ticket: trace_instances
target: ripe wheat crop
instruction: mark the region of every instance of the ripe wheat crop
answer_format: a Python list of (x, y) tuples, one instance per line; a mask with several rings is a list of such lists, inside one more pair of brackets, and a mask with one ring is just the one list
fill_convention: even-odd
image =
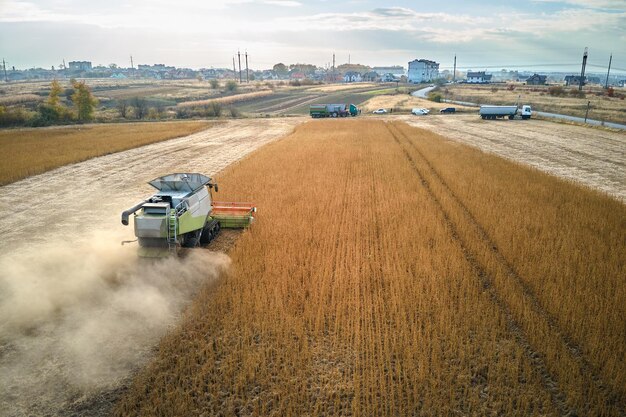
[(0, 167), (0, 186), (33, 175), (48, 171), (58, 167), (92, 158), (194, 133), (209, 127), (209, 122), (187, 122), (138, 123), (91, 125), (45, 128), (0, 130), (0, 145), (5, 156)]
[(243, 234), (231, 252), (233, 268), (217, 285), (205, 288), (188, 310), (180, 327), (163, 340), (151, 365), (139, 373), (115, 411), (118, 416), (189, 415), (339, 415), (370, 416), (431, 415), (624, 415), (626, 368), (623, 361), (626, 317), (625, 264), (626, 206), (607, 197), (403, 124), (355, 120), (330, 120), (302, 124), (289, 137), (269, 145), (224, 171), (218, 178), (224, 199), (255, 200), (259, 209), (256, 224)]

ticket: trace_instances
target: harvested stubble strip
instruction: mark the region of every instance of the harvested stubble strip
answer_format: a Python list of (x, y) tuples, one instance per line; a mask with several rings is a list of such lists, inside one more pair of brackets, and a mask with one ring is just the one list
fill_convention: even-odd
[(273, 90), (263, 90), (255, 92), (244, 93), (223, 97), (219, 97), (210, 99), (193, 101), (182, 102), (177, 105), (177, 107), (195, 107), (200, 106), (207, 105), (211, 103), (219, 103), (225, 105), (233, 104), (236, 103), (255, 99), (269, 96), (275, 93)]
[[(260, 210), (254, 227), (245, 233), (231, 252), (234, 268), (217, 286), (204, 290), (189, 309), (179, 330), (164, 339), (152, 364), (142, 371), (117, 409), (116, 415), (447, 415), (457, 413), (468, 415), (557, 415), (538, 374), (510, 333), (501, 312), (481, 287), (456, 242), (451, 237), (443, 217), (384, 124), (378, 121), (317, 121), (298, 127), (291, 136), (265, 147), (222, 173), (218, 179), (226, 197), (255, 201)], [(474, 150), (447, 142), (429, 132), (411, 128), (411, 138), (427, 141), (441, 164), (455, 164), (473, 175), (486, 175), (468, 170)], [(508, 162), (508, 171), (529, 171)], [(559, 187), (563, 183), (550, 179), (546, 186)]]

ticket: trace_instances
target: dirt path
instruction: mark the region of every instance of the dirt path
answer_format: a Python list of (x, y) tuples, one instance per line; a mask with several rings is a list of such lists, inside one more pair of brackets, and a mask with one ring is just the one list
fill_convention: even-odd
[(524, 163), (554, 175), (581, 183), (587, 186), (607, 193), (626, 203), (626, 134), (623, 133), (572, 125), (560, 124), (542, 120), (514, 121), (503, 120), (489, 121), (480, 120), (476, 115), (430, 115), (425, 117), (401, 116), (397, 118), (405, 121), (412, 125), (428, 129), (456, 141), (461, 142), (518, 162)]
[[(67, 166), (2, 187), (0, 195), (0, 212), (5, 213), (0, 219), (0, 231), (4, 237), (0, 242), (1, 253), (18, 250), (21, 245), (28, 245), (52, 237), (64, 236), (69, 239), (87, 235), (96, 230), (108, 230), (121, 228), (119, 219), (121, 211), (149, 195), (153, 190), (146, 182), (158, 176), (173, 172), (198, 172), (212, 175), (261, 146), (286, 134), (304, 119), (291, 118), (287, 119), (263, 119), (231, 121), (196, 134), (98, 158)], [(132, 228), (125, 228), (128, 235), (132, 238)]]

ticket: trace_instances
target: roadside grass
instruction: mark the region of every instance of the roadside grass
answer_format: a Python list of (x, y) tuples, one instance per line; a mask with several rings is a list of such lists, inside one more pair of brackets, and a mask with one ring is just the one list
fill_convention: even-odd
[(626, 371), (626, 300), (625, 205), (606, 196), (405, 124), (362, 120), (318, 121), (299, 126), (289, 137), (266, 146), (218, 175), (224, 199), (251, 200), (258, 206), (257, 220), (231, 250), (232, 271), (214, 286), (205, 288), (189, 308), (180, 327), (162, 340), (152, 363), (140, 373), (116, 409), (115, 416), (156, 415), (472, 415), (620, 415), (624, 407)]
[(61, 166), (86, 160), (92, 158), (194, 133), (209, 128), (212, 124), (204, 121), (186, 121), (182, 122), (138, 123), (109, 124), (101, 125), (96, 124), (75, 126), (27, 129), (0, 130), (0, 146), (5, 157), (0, 167), (0, 185), (4, 185), (27, 177), (45, 172)]

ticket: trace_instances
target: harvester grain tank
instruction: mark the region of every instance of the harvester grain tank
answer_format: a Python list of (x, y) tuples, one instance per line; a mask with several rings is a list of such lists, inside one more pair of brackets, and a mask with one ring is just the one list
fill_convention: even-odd
[(310, 106), (310, 113), (311, 117), (315, 118), (334, 117), (346, 117), (351, 116), (353, 117), (359, 115), (359, 109), (353, 104), (314, 104)]
[(245, 228), (253, 222), (253, 214), (257, 209), (250, 203), (216, 202), (212, 200), (211, 190), (218, 191), (218, 185), (205, 175), (194, 173), (176, 173), (157, 178), (148, 183), (159, 191), (149, 198), (139, 203), (122, 213), (121, 220), (123, 225), (129, 225), (129, 215), (134, 214), (134, 231), (140, 247), (139, 255), (143, 257), (160, 257), (176, 253), (180, 247), (193, 247), (210, 242), (222, 228)]
[[(493, 119), (507, 117), (512, 120), (514, 119), (518, 112), (518, 108), (517, 105), (509, 106), (501, 106), (485, 105), (481, 105), (480, 108), (479, 113), (482, 119)], [(532, 113), (531, 106), (529, 105), (523, 105), (521, 111), (521, 117), (525, 120), (530, 118)]]

